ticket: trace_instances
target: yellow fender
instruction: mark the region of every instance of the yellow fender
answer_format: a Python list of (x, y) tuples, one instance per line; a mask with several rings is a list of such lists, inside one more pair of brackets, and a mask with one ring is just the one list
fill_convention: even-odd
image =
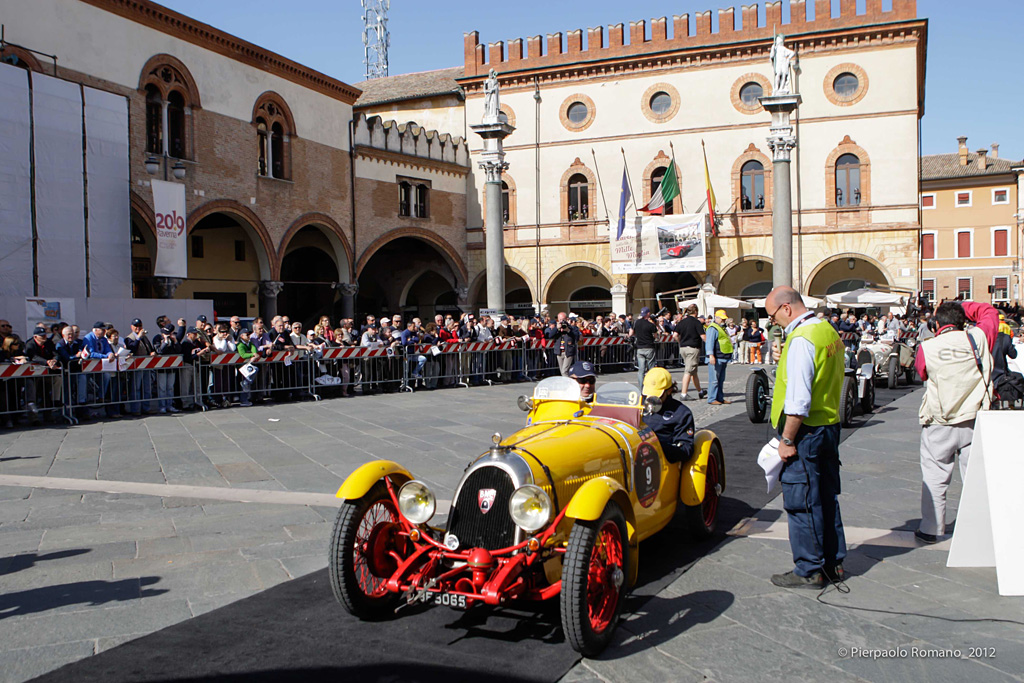
[[(683, 504), (689, 506), (696, 506), (701, 504), (704, 500), (707, 465), (713, 444), (717, 444), (720, 452), (722, 447), (716, 435), (711, 430), (701, 430), (696, 433), (694, 440), (694, 455), (689, 462), (683, 465), (680, 481), (680, 499)], [(720, 469), (721, 486), (724, 492), (726, 480), (724, 464)]]
[(609, 477), (598, 477), (585, 483), (571, 499), (565, 513), (565, 517), (586, 521), (595, 521), (601, 517), (609, 501), (614, 500), (622, 511), (626, 520), (629, 550), (628, 556), (627, 581), (630, 586), (636, 583), (639, 568), (638, 553), (639, 544), (634, 511), (627, 492), (619, 482)]
[(407, 469), (392, 461), (386, 460), (377, 460), (362, 465), (346, 478), (336, 494), (337, 498), (355, 500), (362, 497), (381, 479), (386, 476), (398, 474), (407, 479), (412, 479), (412, 476)]

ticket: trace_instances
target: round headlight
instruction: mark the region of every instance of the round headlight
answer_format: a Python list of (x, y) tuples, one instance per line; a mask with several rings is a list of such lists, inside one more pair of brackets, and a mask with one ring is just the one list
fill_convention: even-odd
[(515, 524), (526, 532), (531, 533), (543, 528), (550, 521), (552, 510), (552, 504), (548, 495), (540, 488), (534, 485), (525, 485), (514, 492), (510, 498), (509, 507), (510, 514)]
[(398, 495), (398, 503), (401, 514), (409, 521), (414, 524), (421, 524), (427, 522), (434, 516), (436, 505), (436, 497), (425, 484), (416, 480), (411, 480), (402, 486)]

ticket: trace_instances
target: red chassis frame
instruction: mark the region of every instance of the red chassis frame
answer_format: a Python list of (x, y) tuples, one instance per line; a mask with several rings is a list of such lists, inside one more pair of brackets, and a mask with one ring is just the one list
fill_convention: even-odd
[[(444, 593), (465, 597), (467, 608), (479, 603), (498, 605), (510, 599), (546, 600), (558, 596), (561, 590), (561, 581), (538, 587), (525, 572), (536, 565), (541, 553), (565, 516), (564, 508), (543, 532), (516, 545), (491, 551), (481, 548), (458, 551), (452, 551), (422, 531), (402, 515), (391, 478), (385, 477), (387, 490), (398, 516), (398, 523), (378, 524), (372, 531), (365, 556), (372, 574), (385, 579), (388, 593), (418, 592), (421, 596), (430, 593)], [(466, 563), (442, 572), (440, 563), (446, 559)], [(412, 544), (412, 551), (405, 558), (393, 547), (399, 544)], [(554, 553), (565, 553), (565, 547), (549, 548)]]

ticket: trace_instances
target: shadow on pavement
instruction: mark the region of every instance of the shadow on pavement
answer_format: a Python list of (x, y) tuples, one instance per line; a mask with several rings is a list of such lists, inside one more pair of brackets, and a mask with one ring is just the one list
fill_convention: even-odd
[(699, 625), (712, 622), (727, 610), (735, 600), (735, 596), (730, 592), (722, 590), (703, 590), (685, 595), (670, 597), (656, 596), (651, 599), (627, 621), (621, 622), (619, 628), (629, 634), (595, 659), (607, 661), (624, 658), (646, 649), (657, 647), (683, 634)]
[(7, 558), (0, 558), (0, 568), (5, 568), (0, 571), (0, 576), (12, 574), (35, 566), (37, 562), (68, 558), (84, 554), (92, 551), (86, 548), (63, 550), (41, 555), (36, 553), (28, 553), (11, 556)]
[(396, 663), (387, 662), (382, 659), (380, 663), (363, 665), (268, 669), (229, 674), (212, 674), (207, 676), (153, 679), (155, 683), (202, 683), (215, 681), (223, 683), (277, 683), (283, 681), (315, 682), (319, 681), (373, 683), (451, 683), (455, 681), (478, 680), (500, 683), (529, 683), (541, 680), (534, 677), (524, 677), (478, 670), (455, 663), (451, 665)]
[(95, 606), (115, 602), (133, 600), (144, 597), (150, 597), (169, 592), (163, 589), (143, 589), (142, 587), (159, 583), (159, 577), (142, 577), (115, 581), (88, 581), (50, 586), (0, 594), (0, 619), (46, 611), (72, 605), (86, 605)]

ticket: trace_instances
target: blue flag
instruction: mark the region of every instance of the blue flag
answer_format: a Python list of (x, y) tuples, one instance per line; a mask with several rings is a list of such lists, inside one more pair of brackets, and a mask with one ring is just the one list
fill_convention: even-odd
[(625, 167), (624, 166), (620, 197), (620, 204), (617, 227), (617, 240), (621, 238), (624, 231), (626, 218), (625, 215), (627, 206), (631, 198), (627, 175)]

